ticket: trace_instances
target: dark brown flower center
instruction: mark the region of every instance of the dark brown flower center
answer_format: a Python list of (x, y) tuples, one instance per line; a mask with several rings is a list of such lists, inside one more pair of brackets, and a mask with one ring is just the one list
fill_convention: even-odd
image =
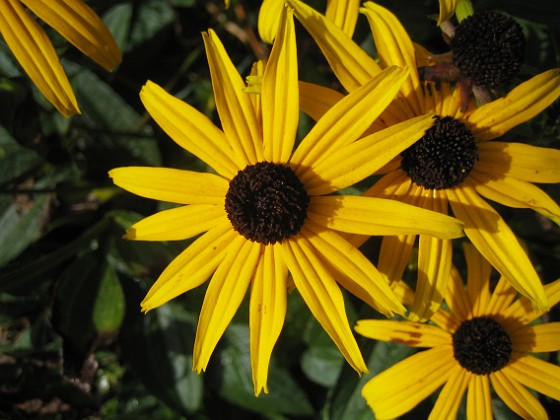
[(461, 183), (473, 169), (475, 162), (478, 158), (478, 149), (473, 134), (462, 122), (450, 117), (436, 117), (434, 124), (431, 128), (427, 130), (422, 138), (402, 153), (402, 168), (415, 183), (428, 189), (443, 189), (450, 188)]
[(453, 342), (454, 356), (461, 366), (474, 374), (483, 375), (487, 375), (503, 368), (510, 360), (512, 353), (512, 342), (510, 337), (507, 332), (500, 323), (490, 317), (478, 317), (463, 322), (453, 335)]
[(521, 27), (511, 17), (492, 11), (483, 11), (474, 14), (461, 22), (456, 28), (454, 37), (451, 42), (453, 64), (460, 69), (461, 73), (478, 85), (485, 87), (494, 87), (512, 78), (518, 71), (522, 61), (525, 47), (525, 41)]
[(250, 165), (237, 173), (230, 183), (225, 202), (225, 208), (228, 217), (234, 229), (246, 238), (264, 244), (271, 244), (281, 241), (298, 233), (303, 225), (306, 218), (310, 198), (296, 174), (289, 166), (267, 162), (260, 162), (254, 165)]

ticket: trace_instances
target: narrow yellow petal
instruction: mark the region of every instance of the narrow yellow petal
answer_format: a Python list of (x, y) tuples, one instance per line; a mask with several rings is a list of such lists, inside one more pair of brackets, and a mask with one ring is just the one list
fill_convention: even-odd
[(530, 182), (541, 183), (560, 183), (560, 165), (557, 164), (560, 160), (560, 150), (533, 146), (521, 143), (501, 142), (493, 141), (478, 144), (480, 160), (476, 164), (476, 169), (492, 175), (498, 179), (506, 176), (515, 178)]
[(450, 332), (454, 332), (459, 326), (463, 320), (440, 307), (440, 308), (430, 319), (431, 322), (439, 327), (444, 330)]
[(515, 289), (507, 279), (502, 275), (495, 287), (490, 300), (486, 308), (483, 312), (484, 315), (494, 315), (502, 313), (507, 309), (518, 295), (517, 291)]
[(497, 395), (510, 409), (523, 418), (528, 419), (547, 419), (548, 416), (545, 410), (536, 397), (517, 381), (503, 371), (497, 371), (490, 375), (492, 385)]
[(18, 0), (1, 0), (0, 5), (0, 32), (8, 46), (25, 71), (41, 92), (61, 114), (67, 117), (80, 112), (74, 93), (54, 48), (48, 37), (40, 26), (27, 12)]
[(398, 363), (377, 375), (362, 388), (362, 395), (372, 409), (377, 419), (390, 419), (395, 418), (409, 411), (434, 392), (448, 379), (451, 369), (456, 363), (453, 357), (453, 351), (451, 346), (441, 346), (417, 353)]
[(412, 251), (417, 235), (398, 235), (396, 236), (387, 236), (383, 237), (379, 254), (378, 263), (378, 269), (387, 276), (391, 283), (399, 280), (403, 275), (412, 255)]
[(257, 397), (262, 390), (268, 394), (267, 382), (269, 363), (273, 348), (281, 332), (287, 310), (287, 281), (288, 273), (286, 264), (279, 244), (263, 247), (263, 252), (260, 256), (251, 290), (250, 307), (250, 327), (251, 361), (255, 394)]
[(490, 278), (492, 267), (469, 242), (463, 245), (466, 260), (467, 272), (467, 293), (472, 306), (472, 314), (475, 316), (481, 316), (485, 314), (490, 301)]
[(109, 175), (115, 184), (124, 189), (138, 195), (148, 198), (182, 204), (214, 204), (223, 205), (229, 185), (227, 181), (218, 175), (170, 168), (146, 167), (122, 167), (109, 171)]
[(529, 120), (541, 112), (554, 102), (560, 95), (560, 69), (553, 69), (542, 73), (519, 85), (505, 96), (475, 109), (464, 121), (471, 130), (478, 141), (489, 140), (499, 137), (507, 132), (512, 128)]
[(197, 287), (206, 281), (225, 257), (226, 252), (238, 235), (231, 227), (230, 221), (224, 217), (224, 220), (197, 239), (190, 245), (170, 263), (150, 289), (141, 304), (142, 310), (146, 312), (159, 306), (187, 291)]
[(337, 346), (348, 362), (358, 373), (367, 372), (367, 368), (355, 339), (350, 328), (346, 314), (343, 296), (331, 273), (321, 262), (312, 246), (301, 235), (282, 242), (282, 248), (286, 262), (291, 273), (295, 284), (299, 292), (314, 316), (319, 322)]
[(463, 184), (462, 186), (446, 190), (455, 216), (464, 223), (464, 231), (478, 251), (503, 275), (507, 278), (520, 293), (531, 298), (538, 309), (548, 308), (547, 299), (539, 278), (527, 255), (514, 234), (501, 217), (492, 207), (481, 198), (473, 188)]
[(208, 164), (220, 174), (230, 179), (234, 177), (238, 171), (245, 168), (245, 162), (240, 162), (233, 159), (235, 155), (223, 132), (216, 127), (206, 116), (193, 107), (168, 93), (155, 83), (148, 81), (141, 90), (140, 97), (146, 109), (158, 124), (176, 143)]
[(514, 331), (508, 331), (510, 337), (513, 345), (513, 349), (517, 352), (531, 352), (535, 353), (544, 352), (551, 352), (560, 350), (560, 322), (552, 322), (548, 323), (535, 325), (526, 325)]
[(216, 105), (223, 129), (237, 158), (237, 161), (245, 161), (247, 165), (262, 161), (262, 131), (260, 123), (257, 119), (250, 96), (244, 90), (246, 85), (228, 55), (223, 45), (214, 31), (209, 28), (208, 33), (202, 33), (211, 75)]
[(454, 324), (458, 325), (463, 321), (472, 317), (472, 307), (464, 286), (464, 283), (458, 270), (453, 266), (451, 270), (451, 274), (445, 298), (446, 303), (449, 307), (449, 313), (452, 319), (455, 321)]
[(467, 395), (467, 418), (481, 420), (493, 420), (492, 409), (492, 403), (489, 379), (488, 375), (471, 375)]
[(432, 347), (448, 345), (452, 345), (452, 335), (438, 327), (428, 324), (424, 324), (412, 322), (385, 320), (359, 320), (355, 327), (355, 331), (364, 336), (372, 339), (390, 342), (394, 342), (413, 347)]
[(448, 379), (437, 399), (435, 404), (430, 414), (429, 420), (435, 420), (439, 419), (443, 420), (452, 419), (457, 417), (457, 412), (471, 378), (473, 375), (458, 364), (455, 364), (451, 369)]
[(152, 241), (162, 241), (181, 240), (190, 238), (207, 231), (214, 226), (221, 220), (226, 217), (223, 205), (204, 205), (196, 204), (184, 206), (162, 211), (144, 219), (127, 229), (127, 239), (133, 240)]
[[(501, 313), (505, 319), (504, 322), (507, 327), (511, 328), (520, 324), (528, 324), (541, 316), (544, 311), (538, 311), (534, 310), (533, 306), (529, 299), (525, 297), (521, 297), (505, 310)], [(544, 286), (544, 292), (548, 300), (548, 304), (552, 307), (556, 305), (560, 300), (560, 279), (555, 280), (555, 281)], [(508, 320), (510, 324), (508, 326)]]
[(491, 174), (487, 174), (478, 170), (473, 170), (470, 175), (470, 180), (479, 194), (488, 199), (513, 208), (530, 208), (547, 217), (560, 225), (560, 206), (546, 193), (531, 183), (506, 176), (501, 178), (497, 179)]
[(327, 194), (354, 184), (373, 174), (421, 138), (427, 129), (431, 127), (433, 123), (432, 115), (427, 115), (413, 118), (372, 134), (329, 154), (317, 162), (313, 162), (309, 170), (301, 174), (301, 179), (309, 193), (313, 195)]
[(330, 20), (351, 38), (353, 35), (357, 21), (359, 12), (360, 0), (327, 0), (327, 4), (325, 14), (326, 18)]
[[(436, 238), (428, 235), (420, 235), (419, 240), (418, 271), (417, 284), (414, 303), (408, 316), (408, 320), (416, 322), (423, 322), (429, 320), (434, 313), (438, 310), (443, 300), (447, 290), (447, 286), (450, 275), (453, 251), (452, 244), (450, 240)], [(431, 197), (426, 197), (423, 201), (423, 207), (446, 215), (448, 211), (448, 205), (447, 200), (443, 199), (436, 191), (432, 191)]]
[(294, 9), (295, 16), (311, 35), (323, 53), (334, 73), (346, 90), (350, 92), (367, 83), (370, 79), (378, 74), (381, 70), (378, 64), (338, 26), (306, 4), (298, 0), (286, 0), (288, 4)]
[(292, 153), (297, 131), (299, 119), (299, 91), (295, 31), (293, 19), (293, 11), (285, 6), (282, 11), (278, 35), (275, 41), (263, 75), (261, 99), (262, 108), (263, 144), (263, 156), (266, 161), (277, 163), (287, 163)]
[(421, 115), (421, 104), (423, 100), (423, 95), (417, 68), (414, 46), (407, 32), (395, 15), (385, 8), (375, 3), (367, 1), (360, 10), (367, 18), (374, 38), (377, 51), (383, 67), (394, 65), (410, 68), (410, 77), (403, 85), (401, 90), (403, 95), (407, 100), (402, 102), (406, 105), (411, 108), (406, 116)]
[(339, 284), (366, 303), (388, 317), (392, 317), (396, 313), (404, 316), (405, 309), (391, 289), (387, 278), (381, 274), (369, 260), (356, 248), (345, 240), (337, 233), (315, 224), (308, 219), (301, 233), (315, 249), (326, 267), (331, 266), (340, 274), (336, 277)]
[[(340, 148), (355, 142), (364, 133), (396, 95), (401, 85), (406, 78), (408, 71), (397, 67), (392, 67), (384, 71), (364, 85), (339, 101), (319, 119), (297, 148), (291, 160), (292, 165), (301, 166), (303, 171), (308, 167), (317, 165), (324, 161), (331, 159), (342, 160)], [(421, 130), (426, 124), (412, 124), (417, 121), (411, 121), (407, 126), (412, 126), (408, 131)], [(396, 136), (392, 141), (398, 144), (400, 143), (394, 132), (386, 133)], [(364, 143), (367, 139), (361, 139), (362, 148), (374, 140)], [(305, 178), (305, 172), (302, 172), (302, 182)], [(418, 138), (422, 137), (425, 128), (421, 133)], [(369, 155), (370, 159), (376, 155)], [(387, 157), (387, 161), (391, 159)]]
[(320, 225), (343, 232), (373, 235), (424, 234), (450, 239), (462, 236), (461, 223), (454, 218), (418, 207), (392, 200), (378, 198), (347, 195), (349, 196), (317, 196), (312, 198), (308, 211), (308, 217)]
[(193, 359), (193, 370), (199, 371), (205, 370), (214, 349), (237, 310), (243, 299), (255, 270), (262, 245), (247, 240), (238, 234), (228, 251), (227, 256), (218, 267), (211, 280), (204, 299), (199, 318), (194, 346)]
[(456, 5), (457, 7), (458, 0), (439, 0), (439, 12), (438, 23), (437, 21), (438, 27), (443, 22), (451, 19), (455, 13)]
[(107, 70), (110, 71), (120, 63), (122, 58), (119, 48), (112, 34), (95, 12), (81, 0), (19, 0), (41, 19), (56, 30), (72, 44), (82, 52)]
[(549, 363), (530, 355), (522, 355), (517, 356), (507, 365), (501, 371), (510, 378), (517, 381), (527, 387), (556, 400), (560, 400), (560, 366)]
[(258, 32), (261, 39), (267, 43), (272, 44), (277, 34), (280, 21), (280, 16), (284, 7), (284, 0), (263, 0), (261, 7), (259, 10), (258, 21)]
[(313, 120), (317, 121), (338, 102), (345, 96), (341, 93), (329, 88), (311, 83), (300, 81), (299, 84), (299, 90), (300, 96), (299, 100), (300, 110), (310, 116)]

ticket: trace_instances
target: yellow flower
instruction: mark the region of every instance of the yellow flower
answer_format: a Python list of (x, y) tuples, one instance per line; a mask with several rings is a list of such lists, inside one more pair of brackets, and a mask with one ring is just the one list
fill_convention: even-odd
[(161, 87), (149, 81), (142, 89), (141, 98), (149, 113), (174, 141), (212, 167), (217, 174), (174, 169), (133, 167), (113, 169), (110, 174), (116, 184), (138, 195), (185, 205), (155, 214), (132, 226), (127, 232), (128, 238), (138, 240), (178, 240), (201, 235), (166, 268), (142, 302), (142, 310), (148, 311), (203, 283), (212, 275), (200, 314), (194, 349), (194, 370), (204, 370), (216, 345), (250, 287), (250, 338), (253, 379), (256, 394), (265, 391), (269, 360), (285, 319), (288, 271), (304, 301), (349, 362), (359, 372), (366, 371), (366, 367), (346, 317), (343, 296), (337, 283), (384, 314), (403, 313), (404, 307), (392, 292), (385, 277), (337, 231), (385, 235), (418, 232), (449, 238), (461, 235), (461, 225), (455, 219), (390, 200), (355, 196), (329, 195), (368, 176), (413, 142), (411, 134), (430, 126), (432, 116), (416, 118), (361, 139), (359, 148), (355, 142), (392, 99), (407, 76), (407, 70), (392, 67), (347, 97), (326, 113), (293, 151), (299, 118), (297, 61), (293, 16), (284, 9), (278, 35), (263, 73), (260, 95), (246, 93), (243, 81), (215, 33), (210, 30), (204, 38), (217, 106), (223, 131), (196, 109), (166, 93)]
[(114, 38), (98, 16), (81, 0), (0, 0), (0, 31), (6, 43), (27, 74), (43, 94), (62, 115), (69, 116), (80, 112), (74, 93), (62, 67), (53, 45), (44, 31), (25, 9), (26, 7), (46, 23), (56, 30), (77, 48), (107, 70), (113, 69), (121, 60), (121, 54)]
[[(530, 208), (560, 223), (560, 207), (545, 193), (532, 183), (560, 183), (560, 151), (517, 143), (494, 140), (541, 112), (560, 96), (560, 70), (556, 69), (545, 72), (518, 86), (506, 96), (478, 108), (473, 106), (461, 112), (461, 91), (445, 83), (437, 86), (421, 82), (416, 66), (428, 63), (429, 53), (412, 42), (397, 18), (386, 9), (367, 1), (361, 10), (367, 17), (372, 29), (381, 65), (374, 60), (337, 27), (311, 8), (296, 0), (287, 0), (294, 8), (296, 16), (316, 40), (342, 85), (350, 92), (361, 87), (388, 65), (410, 66), (410, 76), (394, 101), (370, 128), (374, 131), (410, 118), (433, 112), (438, 116), (431, 130), (417, 132), (418, 142), (383, 168), (384, 176), (364, 195), (389, 197), (447, 214), (449, 204), (454, 215), (465, 224), (465, 233), (483, 256), (522, 294), (532, 299), (538, 309), (547, 309), (547, 301), (540, 280), (527, 255), (514, 234), (501, 217), (484, 199), (517, 208)], [(451, 241), (420, 235), (419, 244), (418, 279), (416, 299), (411, 309), (410, 320), (427, 320), (437, 310), (445, 293), (452, 257)], [(384, 237), (378, 267), (393, 280), (399, 279), (405, 270), (416, 236)], [(302, 84), (302, 108), (316, 119), (341, 98), (341, 94), (311, 84)], [(353, 237), (350, 242), (360, 246), (364, 238)]]
[[(377, 375), (364, 386), (362, 393), (378, 419), (394, 418), (406, 413), (444, 384), (429, 418), (455, 418), (465, 391), (467, 391), (467, 419), (492, 419), (490, 384), (498, 396), (516, 413), (523, 418), (547, 419), (546, 411), (527, 387), (560, 401), (560, 367), (528, 354), (560, 350), (560, 322), (530, 324), (544, 313), (533, 311), (531, 302), (525, 297), (515, 300), (517, 293), (503, 276), (490, 294), (490, 279), (491, 267), (472, 246), (466, 245), (465, 250), (468, 274), (466, 290), (457, 269), (453, 269), (445, 301), (450, 310), (440, 308), (431, 319), (435, 325), (383, 320), (359, 320), (355, 330), (368, 338), (396, 342), (415, 347), (430, 348), (419, 352)], [(560, 278), (543, 287), (551, 307), (560, 301)]]

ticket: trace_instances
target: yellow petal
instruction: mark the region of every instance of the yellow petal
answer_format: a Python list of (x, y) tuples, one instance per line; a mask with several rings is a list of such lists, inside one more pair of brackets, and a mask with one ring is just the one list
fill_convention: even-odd
[(425, 234), (447, 239), (456, 238), (462, 236), (461, 225), (456, 219), (442, 214), (393, 200), (359, 196), (318, 196), (312, 198), (308, 211), (308, 218), (323, 226), (344, 232), (372, 235)]
[(214, 204), (223, 205), (229, 185), (225, 178), (209, 173), (203, 173), (169, 168), (147, 167), (122, 167), (109, 171), (109, 175), (115, 184), (124, 189), (138, 195), (148, 198), (182, 204)]
[[(364, 85), (339, 101), (317, 121), (315, 125), (302, 141), (293, 155), (291, 163), (297, 166), (301, 166), (303, 171), (308, 167), (314, 166), (329, 159), (340, 159), (341, 148), (354, 142), (359, 138), (392, 100), (395, 96), (409, 71), (396, 67), (392, 67), (384, 71)], [(407, 126), (411, 126), (409, 131), (420, 130), (427, 124), (413, 124), (418, 121), (411, 121)], [(373, 141), (364, 143), (366, 139), (362, 139), (359, 143), (366, 147)], [(303, 183), (307, 174), (301, 172)], [(395, 137), (394, 141), (398, 144), (400, 139)], [(419, 138), (423, 136), (423, 130), (419, 136)], [(370, 159), (376, 155), (369, 155)]]
[(472, 306), (465, 289), (463, 281), (460, 274), (456, 268), (452, 267), (445, 300), (450, 309), (449, 312), (451, 318), (454, 324), (458, 326), (461, 322), (472, 317)]
[(547, 419), (548, 415), (536, 397), (517, 381), (502, 371), (497, 371), (490, 375), (492, 385), (497, 394), (509, 408), (523, 418), (528, 419)]
[(430, 419), (452, 419), (457, 417), (457, 412), (463, 396), (472, 376), (474, 376), (458, 364), (455, 364), (451, 369), (448, 379), (438, 397), (430, 415)]
[(507, 309), (518, 295), (517, 291), (516, 291), (508, 280), (505, 277), (501, 276), (493, 291), (490, 301), (487, 306), (483, 313), (486, 315), (494, 315), (502, 313)]
[(533, 146), (521, 143), (501, 142), (493, 141), (478, 144), (480, 160), (476, 164), (476, 169), (492, 175), (496, 178), (500, 178), (506, 176), (537, 183), (560, 183), (560, 165), (557, 164), (560, 160), (560, 150)]
[[(436, 238), (428, 235), (420, 235), (419, 240), (418, 271), (418, 275), (415, 299), (408, 318), (410, 321), (419, 322), (423, 322), (429, 319), (438, 310), (445, 296), (451, 268), (453, 251), (452, 244), (450, 240)], [(424, 208), (442, 213), (447, 214), (448, 205), (447, 200), (440, 198), (438, 193), (432, 190), (432, 196), (424, 198), (423, 205)]]
[(458, 0), (439, 0), (439, 9), (438, 26), (443, 22), (451, 19), (455, 13), (456, 5), (457, 7)]
[(223, 205), (188, 205), (162, 211), (144, 219), (127, 229), (127, 239), (133, 240), (154, 241), (162, 241), (181, 240), (190, 238), (207, 231), (218, 223), (218, 221), (226, 217)]
[(218, 267), (211, 280), (204, 299), (199, 318), (194, 346), (193, 359), (193, 370), (200, 372), (206, 368), (211, 355), (214, 349), (234, 315), (242, 301), (249, 285), (250, 281), (254, 274), (259, 255), (262, 245), (248, 240), (239, 235), (234, 240), (224, 260)]
[(504, 134), (514, 127), (529, 120), (541, 112), (554, 102), (560, 95), (560, 69), (554, 69), (542, 73), (519, 85), (505, 96), (474, 110), (464, 121), (469, 127), (478, 141), (494, 139)]
[(74, 93), (62, 67), (53, 45), (41, 27), (26, 11), (18, 0), (0, 0), (0, 31), (6, 43), (27, 74), (46, 98), (63, 115), (67, 117), (71, 115), (80, 113)]
[(549, 363), (530, 355), (520, 355), (519, 357), (515, 357), (511, 362), (502, 369), (503, 374), (510, 378), (517, 381), (527, 387), (556, 400), (560, 400), (560, 366)]
[(469, 375), (471, 376), (468, 388), (467, 397), (467, 418), (481, 420), (493, 420), (492, 409), (492, 402), (490, 389), (489, 378), (487, 375)]
[(490, 297), (490, 277), (492, 269), (491, 265), (482, 257), (475, 247), (468, 243), (464, 243), (464, 248), (467, 270), (467, 294), (472, 307), (472, 314), (475, 316), (481, 316), (485, 314), (486, 309), (489, 305)]
[[(525, 297), (521, 297), (505, 310), (501, 313), (505, 319), (504, 321), (505, 325), (511, 328), (510, 325), (517, 326), (520, 324), (528, 324), (541, 316), (544, 311), (535, 311), (532, 307), (531, 301)], [(555, 306), (560, 300), (560, 279), (558, 279), (544, 286), (544, 291), (549, 303), (550, 307)], [(508, 320), (510, 324), (508, 325)]]
[(263, 0), (258, 17), (258, 32), (261, 39), (267, 43), (272, 44), (276, 36), (280, 22), (280, 16), (284, 7), (284, 0)]
[(239, 162), (244, 161), (247, 165), (262, 161), (262, 130), (253, 107), (250, 95), (245, 92), (245, 84), (228, 55), (223, 45), (214, 31), (209, 29), (208, 33), (203, 33), (204, 40), (216, 104), (222, 127)]
[(325, 15), (327, 19), (331, 20), (337, 26), (346, 34), (351, 38), (354, 32), (358, 17), (358, 13), (360, 4), (360, 0), (328, 0), (327, 3)]
[(373, 174), (396, 156), (416, 142), (424, 135), (425, 131), (433, 125), (433, 116), (429, 114), (408, 120), (372, 134), (342, 148), (325, 155), (325, 157), (317, 162), (312, 162), (310, 170), (302, 173), (300, 178), (309, 194), (314, 195), (328, 194), (354, 184)]
[(187, 291), (197, 287), (206, 281), (225, 257), (226, 251), (232, 247), (232, 243), (238, 235), (231, 227), (230, 221), (224, 217), (224, 220), (197, 239), (191, 244), (169, 264), (148, 292), (141, 305), (143, 311), (146, 312), (159, 306)]
[(287, 0), (287, 4), (292, 7), (297, 18), (314, 39), (323, 53), (334, 73), (347, 91), (351, 92), (367, 82), (381, 71), (379, 65), (341, 29), (328, 19), (304, 3), (298, 0)]
[(380, 273), (370, 261), (356, 248), (345, 240), (337, 233), (315, 224), (308, 220), (301, 232), (309, 242), (313, 246), (325, 265), (332, 267), (338, 271), (337, 280), (343, 287), (375, 309), (391, 318), (396, 313), (404, 316), (404, 308), (389, 286), (388, 279)]
[(299, 90), (300, 96), (299, 100), (300, 110), (310, 116), (313, 120), (317, 121), (330, 109), (339, 101), (344, 98), (343, 94), (335, 90), (311, 83), (300, 81), (299, 84)]
[(346, 314), (343, 296), (330, 271), (322, 264), (313, 247), (301, 235), (282, 242), (282, 247), (287, 265), (293, 277), (294, 282), (299, 292), (314, 316), (319, 322), (337, 346), (348, 362), (358, 373), (367, 372), (367, 368), (349, 325)]
[(512, 341), (513, 347), (516, 352), (532, 352), (536, 353), (543, 352), (551, 352), (560, 350), (560, 322), (549, 323), (534, 325), (526, 325), (514, 331), (508, 331), (510, 337)]
[(409, 411), (430, 395), (448, 379), (452, 367), (456, 364), (451, 346), (441, 346), (417, 353), (400, 362), (377, 375), (362, 388), (362, 395), (372, 409), (377, 419), (390, 419), (395, 418)]
[(503, 275), (507, 278), (520, 293), (531, 298), (537, 308), (544, 309), (548, 307), (547, 300), (539, 278), (526, 253), (521, 246), (515, 235), (496, 211), (478, 195), (474, 189), (463, 184), (462, 186), (447, 190), (448, 197), (455, 216), (464, 223), (464, 231), (478, 251)]
[(256, 397), (263, 390), (268, 394), (267, 382), (269, 363), (273, 348), (281, 332), (287, 310), (287, 281), (288, 273), (286, 264), (279, 244), (263, 247), (263, 252), (259, 257), (259, 261), (251, 289), (250, 308), (250, 328), (251, 360), (254, 388)]
[(452, 345), (452, 336), (447, 332), (438, 327), (431, 325), (412, 322), (385, 320), (359, 320), (355, 327), (355, 331), (364, 336), (372, 339), (390, 342), (394, 342), (413, 347), (433, 347), (447, 345)]
[(383, 67), (394, 65), (410, 68), (410, 77), (403, 85), (401, 91), (406, 100), (402, 102), (403, 107), (408, 108), (407, 113), (408, 117), (421, 114), (421, 104), (424, 100), (416, 63), (415, 50), (412, 42), (408, 34), (398, 19), (387, 9), (379, 5), (372, 2), (365, 2), (363, 6), (360, 10), (367, 18), (374, 38), (376, 49)]
[(291, 155), (296, 136), (299, 119), (299, 96), (297, 60), (295, 33), (292, 10), (284, 7), (282, 13), (278, 35), (275, 41), (263, 75), (261, 99), (262, 107), (263, 147), (263, 156), (266, 161), (277, 163), (287, 163)]
[(488, 199), (513, 208), (530, 208), (547, 217), (560, 225), (560, 206), (546, 193), (531, 183), (506, 176), (498, 179), (491, 175), (478, 170), (473, 170), (470, 175), (470, 180), (479, 194)]
[(179, 145), (208, 164), (220, 174), (230, 179), (234, 177), (238, 171), (245, 168), (244, 162), (233, 161), (234, 155), (232, 149), (223, 132), (216, 127), (208, 118), (193, 107), (168, 93), (155, 83), (148, 81), (141, 90), (140, 97), (146, 109), (159, 126)]
[(107, 70), (110, 71), (121, 62), (122, 58), (119, 48), (111, 33), (96, 13), (81, 0), (19, 0), (41, 19), (56, 30), (72, 44), (82, 52)]

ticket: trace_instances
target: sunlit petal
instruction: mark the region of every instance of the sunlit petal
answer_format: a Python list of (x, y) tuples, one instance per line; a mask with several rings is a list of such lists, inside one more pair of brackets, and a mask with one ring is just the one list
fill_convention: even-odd
[(490, 375), (492, 385), (496, 393), (499, 397), (510, 409), (523, 418), (528, 419), (545, 419), (549, 417), (543, 407), (534, 395), (530, 392), (516, 380), (502, 371), (497, 371)]
[(529, 120), (544, 110), (560, 96), (560, 69), (553, 69), (542, 73), (519, 85), (505, 96), (476, 109), (466, 117), (466, 122), (478, 141), (489, 140), (499, 137), (507, 132), (512, 128)]
[(314, 39), (326, 58), (331, 68), (346, 90), (350, 92), (367, 83), (370, 79), (378, 74), (381, 70), (378, 64), (358, 45), (335, 24), (306, 4), (298, 0), (287, 0), (288, 4), (292, 7), (297, 18)]
[(455, 364), (451, 369), (448, 379), (439, 395), (433, 408), (430, 414), (430, 419), (452, 419), (457, 417), (457, 413), (464, 394), (472, 376), (474, 376), (458, 364)]
[(467, 395), (467, 418), (481, 420), (493, 420), (492, 409), (492, 402), (490, 389), (489, 376), (485, 375), (470, 375), (470, 380)]
[(262, 253), (259, 257), (259, 261), (251, 289), (250, 308), (250, 326), (251, 360), (254, 387), (257, 397), (261, 390), (268, 394), (267, 381), (270, 358), (275, 344), (280, 334), (285, 318), (287, 306), (287, 282), (288, 272), (279, 243), (274, 245), (263, 247)]
[(452, 266), (450, 279), (448, 283), (447, 293), (445, 297), (445, 300), (450, 309), (449, 313), (452, 319), (456, 322), (453, 323), (458, 326), (462, 321), (472, 317), (472, 306), (465, 289), (463, 280), (460, 274), (456, 268)]
[(511, 284), (505, 277), (501, 276), (493, 291), (490, 301), (487, 306), (484, 312), (485, 314), (489, 315), (501, 313), (507, 309), (518, 295), (518, 293), (515, 289)]
[(280, 16), (284, 7), (284, 0), (263, 0), (258, 17), (258, 29), (259, 35), (263, 41), (272, 44), (276, 36), (280, 22)]
[(343, 94), (332, 89), (311, 83), (300, 81), (299, 84), (299, 90), (300, 96), (299, 98), (300, 110), (304, 112), (314, 120), (317, 121), (330, 109), (339, 101), (344, 98)]
[(475, 316), (481, 316), (485, 314), (490, 300), (490, 275), (492, 270), (491, 266), (470, 243), (465, 243), (463, 247), (466, 260), (467, 272), (467, 294), (472, 307), (472, 314)]
[(244, 161), (248, 164), (254, 164), (258, 161), (262, 161), (262, 131), (260, 121), (257, 120), (250, 95), (243, 91), (246, 85), (228, 55), (223, 45), (214, 31), (210, 29), (207, 33), (203, 33), (203, 39), (205, 44), (207, 57), (211, 75), (216, 106), (223, 129), (239, 162)]
[(80, 0), (19, 0), (42, 20), (52, 27), (77, 48), (104, 68), (109, 71), (121, 62), (122, 56), (114, 38), (103, 22), (90, 7)]
[(464, 229), (466, 234), (477, 249), (501, 274), (505, 276), (520, 293), (531, 298), (538, 309), (548, 308), (547, 300), (539, 278), (526, 253), (521, 246), (515, 235), (497, 212), (479, 196), (473, 188), (463, 185), (446, 191), (455, 216), (465, 224)]
[(526, 325), (514, 331), (508, 331), (510, 338), (511, 338), (514, 350), (518, 352), (532, 352), (536, 353), (543, 352), (551, 352), (560, 350), (560, 322), (552, 322), (536, 325)]
[(155, 241), (166, 241), (187, 239), (204, 232), (215, 226), (220, 219), (226, 218), (226, 214), (222, 205), (204, 205), (197, 204), (184, 206), (162, 211), (144, 219), (127, 229), (126, 238), (132, 240)]
[(223, 205), (226, 194), (229, 186), (227, 181), (220, 176), (209, 173), (203, 173), (177, 169), (152, 167), (124, 167), (111, 170), (109, 174), (115, 184), (135, 194), (148, 198), (182, 204), (214, 204)]
[(336, 282), (329, 271), (321, 262), (317, 256), (313, 247), (303, 237), (299, 236), (282, 242), (282, 247), (288, 268), (292, 275), (295, 284), (299, 292), (314, 316), (319, 322), (337, 346), (348, 362), (358, 373), (367, 372), (367, 368), (349, 325), (346, 314), (343, 296)]
[[(514, 302), (507, 310), (503, 312), (507, 323), (507, 319), (513, 320), (516, 325), (523, 324), (528, 324), (541, 316), (543, 312), (536, 311), (532, 308), (532, 304), (527, 297), (522, 297)], [(550, 307), (552, 307), (560, 301), (560, 279), (557, 280), (544, 286), (544, 291), (549, 303)]]
[(1, 0), (0, 5), (0, 32), (6, 43), (27, 74), (43, 94), (55, 107), (62, 115), (67, 116), (80, 113), (74, 93), (62, 67), (53, 45), (41, 27), (27, 12), (18, 0)]
[(335, 23), (335, 25), (342, 29), (349, 37), (353, 36), (354, 31), (357, 21), (359, 12), (360, 0), (328, 0), (325, 15), (328, 19)]
[(176, 143), (208, 164), (219, 173), (229, 179), (236, 175), (238, 171), (245, 168), (244, 162), (233, 161), (234, 154), (223, 132), (216, 127), (206, 116), (185, 102), (169, 94), (155, 83), (148, 81), (141, 90), (140, 97), (146, 109), (158, 124)]
[(413, 355), (377, 375), (363, 387), (362, 394), (373, 411), (377, 419), (390, 419), (395, 418), (409, 411), (430, 395), (448, 379), (451, 369), (456, 363), (453, 357), (451, 346), (443, 346), (420, 352)]
[(364, 336), (372, 339), (403, 344), (413, 347), (432, 347), (444, 345), (452, 345), (452, 336), (447, 332), (438, 327), (428, 324), (424, 324), (411, 322), (384, 320), (359, 320), (355, 328), (356, 332)]
[(520, 355), (514, 358), (511, 362), (502, 369), (503, 374), (510, 378), (540, 393), (548, 396), (556, 400), (560, 400), (560, 366), (549, 363), (530, 355)]
[(205, 370), (211, 355), (214, 349), (244, 298), (251, 279), (254, 273), (262, 245), (248, 241), (244, 237), (237, 235), (228, 251), (227, 256), (218, 267), (211, 280), (204, 299), (199, 318), (194, 346), (193, 359), (193, 369), (198, 372)]

